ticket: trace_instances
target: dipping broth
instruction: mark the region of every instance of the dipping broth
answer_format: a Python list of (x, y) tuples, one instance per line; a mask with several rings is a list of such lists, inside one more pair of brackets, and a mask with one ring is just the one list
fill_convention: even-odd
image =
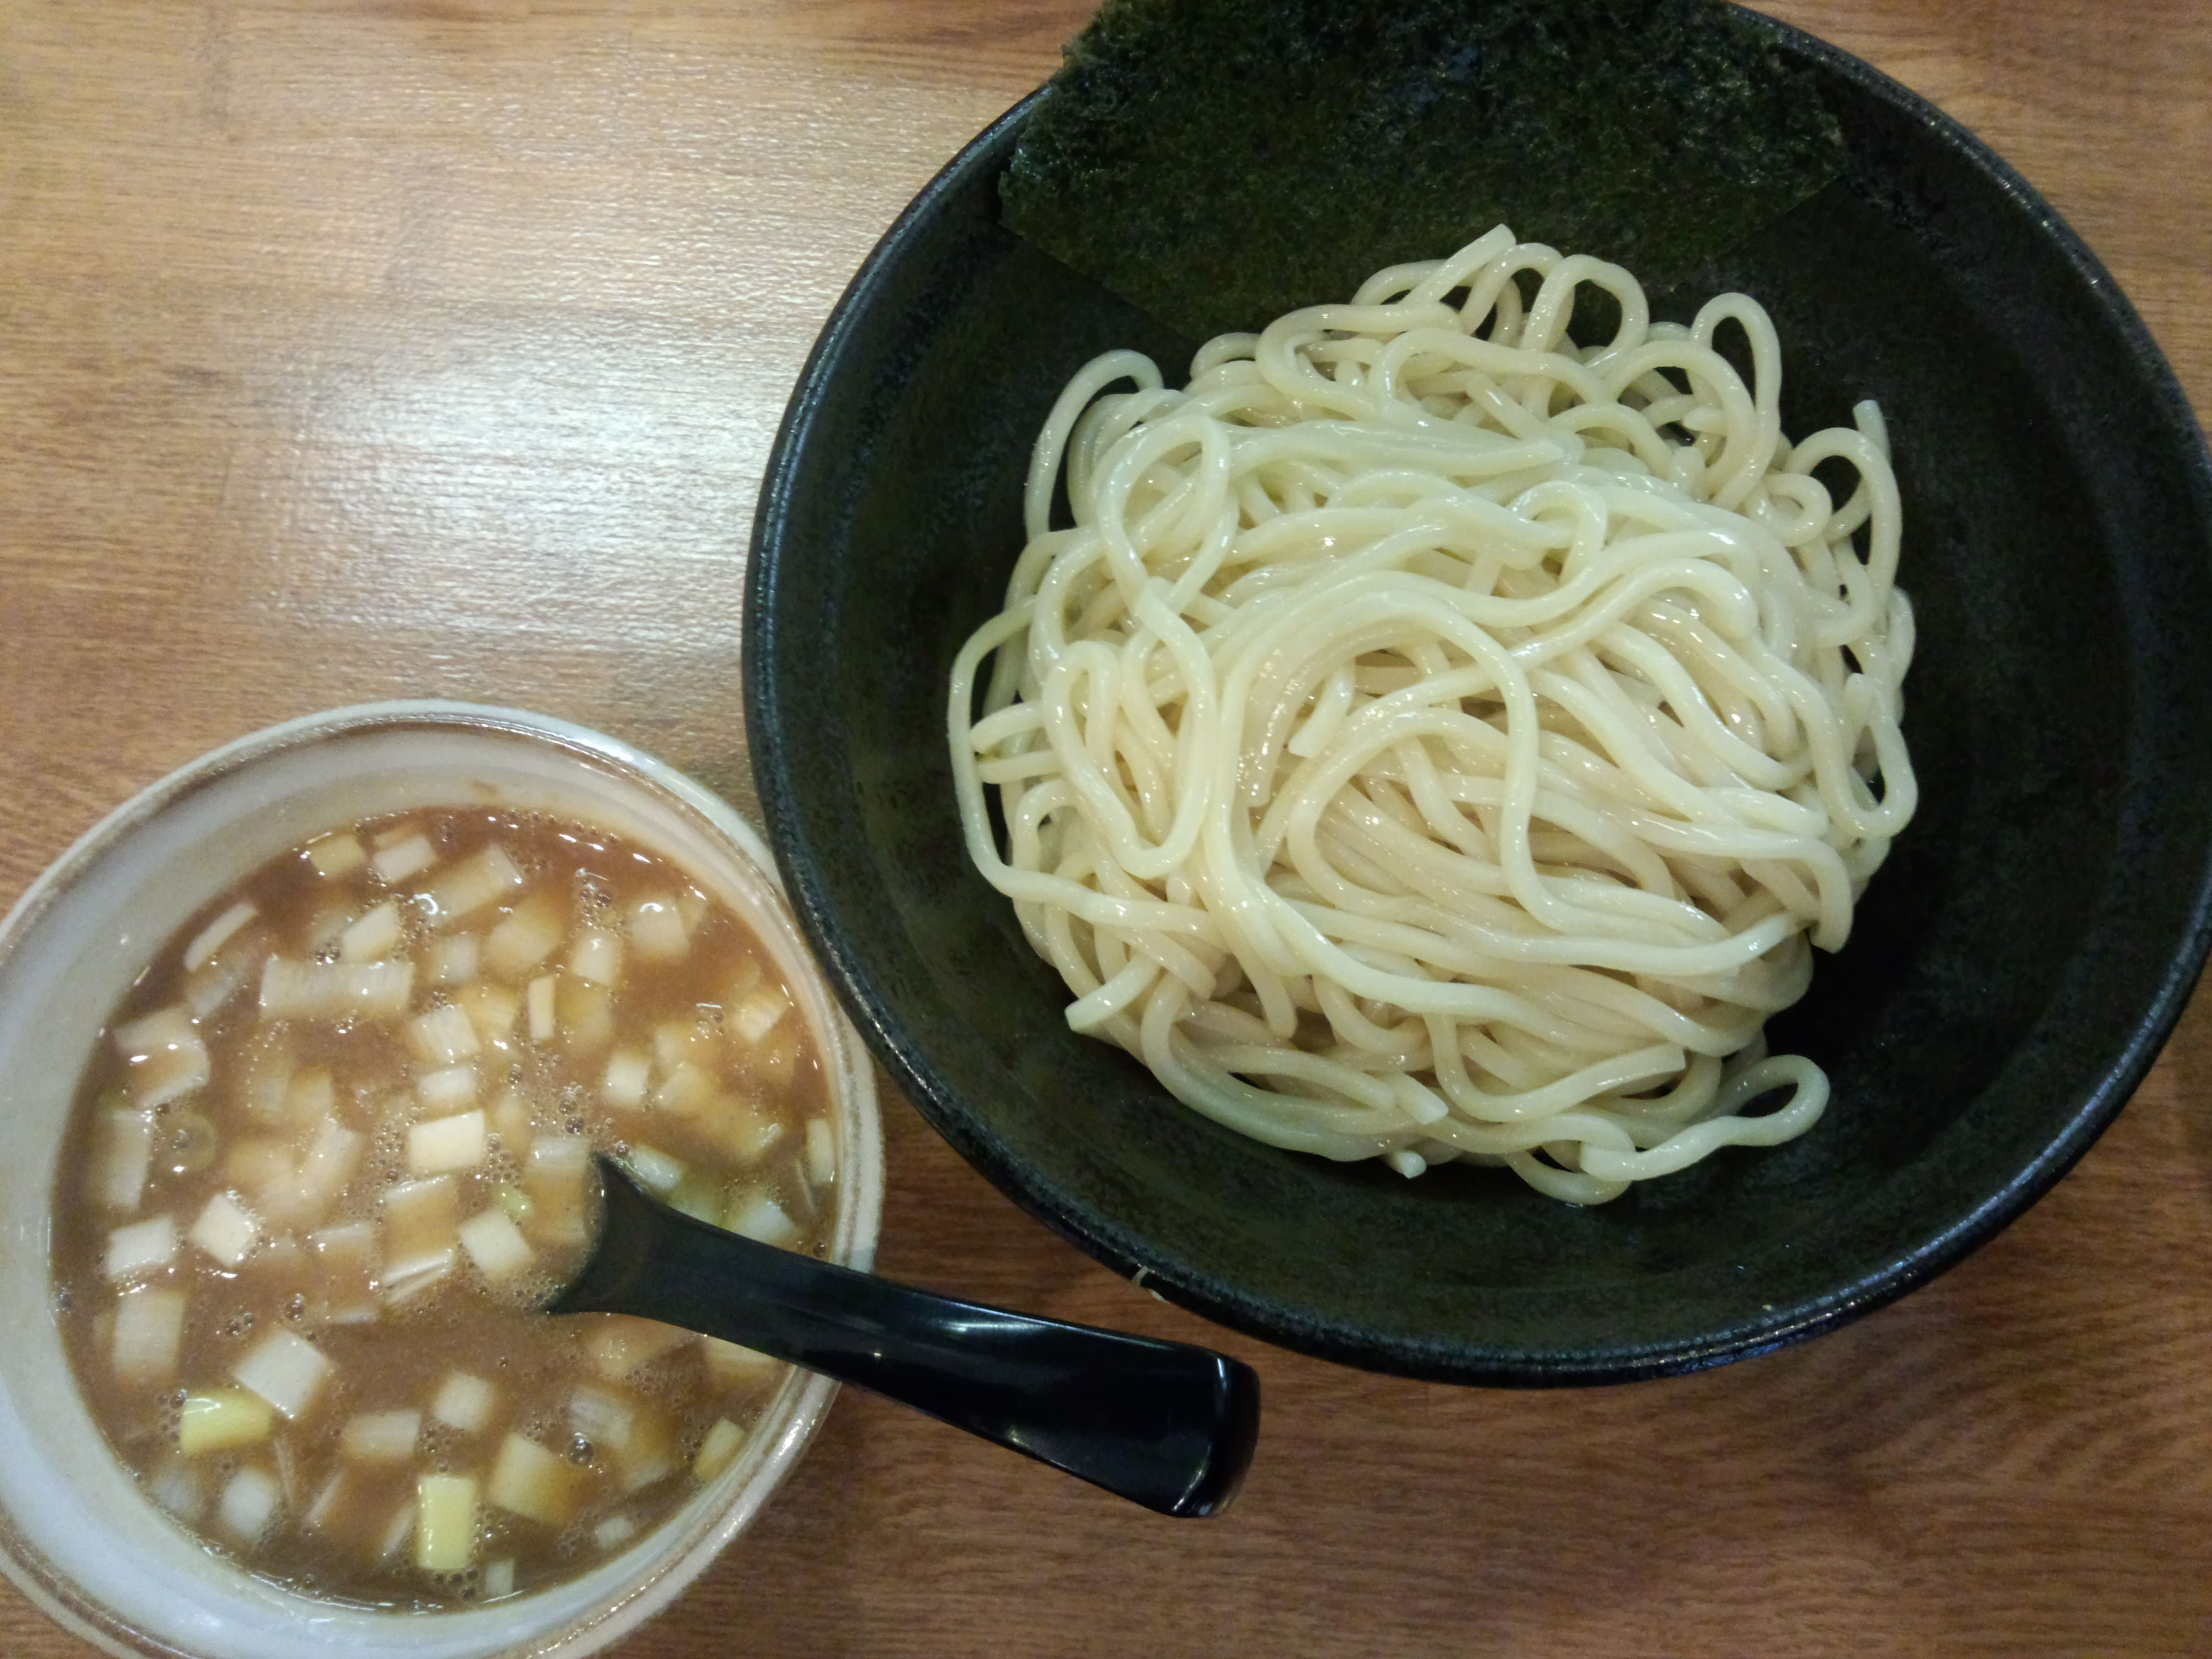
[(94, 1419), (149, 1497), (211, 1547), (307, 1595), (422, 1609), (516, 1595), (586, 1569), (644, 1534), (734, 1461), (787, 1368), (747, 1350), (642, 1320), (533, 1311), (581, 1263), (597, 1191), (591, 1156), (603, 1151), (686, 1213), (781, 1246), (820, 1254), (834, 1207), (835, 1141), (813, 1039), (766, 953), (738, 920), (667, 862), (596, 830), (518, 814), (427, 810), (350, 827), (267, 863), (182, 927), (110, 1019), (81, 1087), (58, 1179), (52, 1261), (62, 1338)]

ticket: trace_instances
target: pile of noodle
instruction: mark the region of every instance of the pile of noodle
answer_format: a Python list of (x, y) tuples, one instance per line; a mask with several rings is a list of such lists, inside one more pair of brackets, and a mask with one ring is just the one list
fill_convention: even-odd
[[(1844, 945), (1858, 896), (1912, 813), (1917, 793), (1899, 725), (1913, 613), (1895, 582), (1900, 508), (1879, 410), (1792, 444), (1779, 429), (1780, 346), (1765, 311), (1741, 294), (1715, 298), (1688, 327), (1652, 321), (1639, 285), (1620, 267), (1516, 240), (1501, 226), (1447, 260), (1385, 270), (1345, 305), (1319, 305), (1202, 347), (1180, 392), (1138, 353), (1111, 352), (1075, 375), (1037, 439), (1026, 493), (1027, 541), (998, 615), (959, 653), (949, 693), (949, 738), (969, 854), (1074, 994), (1070, 1025), (1122, 1045), (1188, 1106), (1266, 1143), (1342, 1160), (1381, 1156), (1407, 1176), (1455, 1158), (1502, 1164), (1556, 1198), (1596, 1203), (1731, 1145), (1774, 1146), (1810, 1129), (1827, 1103), (1827, 1079), (1809, 1059), (1765, 1054), (1763, 1022), (1805, 993), (1813, 952)], [(1583, 284), (1612, 295), (1621, 319), (1609, 343), (1578, 346), (1565, 331)], [(1063, 476), (1073, 525), (1049, 523)]]

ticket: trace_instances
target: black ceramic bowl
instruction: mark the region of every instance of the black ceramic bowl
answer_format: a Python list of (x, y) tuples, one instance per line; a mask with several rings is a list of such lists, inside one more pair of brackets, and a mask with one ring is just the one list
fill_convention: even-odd
[(1178, 373), (1192, 346), (1003, 231), (994, 188), (1025, 112), (1018, 107), (979, 137), (913, 203), (854, 278), (802, 376), (770, 463), (756, 526), (746, 620), (745, 693), (757, 785), (800, 917), (862, 1031), (927, 1119), (1003, 1190), (1079, 1247), (1177, 1303), (1267, 1340), (1355, 1365), (1468, 1383), (1563, 1383), (1630, 1379), (1728, 1361), (1831, 1328), (1926, 1280), (2018, 1215), (2082, 1153), (2140, 1080), (2196, 978), (2205, 953), (2212, 817), (2212, 471), (2185, 398), (2139, 320), (2093, 256), (2018, 176), (1941, 112), (1855, 59), (1776, 24), (1784, 52), (1815, 70), (1850, 146), (1849, 174), (1658, 307), (1684, 319), (1707, 292), (1741, 288), (1770, 307), (1784, 344), (1787, 430), (1844, 422), (1856, 399), (1879, 398), (1892, 428), (1908, 523), (1900, 574), (1920, 621), (1905, 726), (1924, 794), (1918, 816), (1867, 895), (1852, 941), (1771, 1034), (1829, 1069), (1835, 1097), (1814, 1132), (1778, 1150), (1729, 1152), (1592, 1210), (1545, 1200), (1504, 1172), (1449, 1167), (1410, 1182), (1376, 1165), (1339, 1165), (1252, 1144), (1179, 1105), (1121, 1051), (1069, 1032), (1063, 988), (963, 854), (945, 748), (944, 688), (959, 642), (996, 609), (1021, 538), (1019, 491), (1032, 437), (1066, 378), (1097, 351), (1134, 344)]

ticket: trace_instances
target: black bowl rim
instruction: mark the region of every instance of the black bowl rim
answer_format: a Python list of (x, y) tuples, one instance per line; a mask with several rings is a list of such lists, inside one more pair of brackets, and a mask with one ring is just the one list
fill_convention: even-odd
[[(2179, 1019), (2212, 948), (2212, 858), (2199, 872), (2180, 946), (2124, 1042), (2060, 1133), (1996, 1191), (1877, 1270), (1747, 1326), (1660, 1350), (1591, 1355), (1558, 1352), (1453, 1359), (1438, 1343), (1417, 1344), (1339, 1327), (1301, 1323), (1189, 1283), (1147, 1254), (1143, 1239), (1026, 1168), (952, 1091), (943, 1085), (836, 925), (820, 874), (799, 835), (794, 756), (784, 744), (776, 681), (783, 642), (769, 602), (791, 545), (787, 539), (799, 462), (855, 332), (902, 256), (974, 169), (1006, 145), (1043, 92), (1025, 96), (968, 143), (916, 195), (874, 246), (835, 306), (798, 379), (769, 455), (755, 514), (743, 627), (743, 689), (753, 773), (769, 834), (801, 923), (832, 984), (872, 1050), (926, 1120), (965, 1160), (1029, 1212), (1096, 1260), (1181, 1307), (1282, 1346), (1355, 1367), (1426, 1380), (1489, 1386), (1540, 1387), (1623, 1382), (1690, 1372), (1755, 1356), (1820, 1334), (1891, 1303), (1953, 1266), (2017, 1218), (2075, 1164), (2133, 1096)], [(1747, 10), (1742, 16), (1785, 52), (1807, 59), (1894, 109), (2014, 200), (2071, 270), (2085, 299), (2100, 308), (2157, 395), (2154, 416), (2192, 456), (2188, 488), (2212, 519), (2212, 459), (2185, 394), (2145, 324), (2096, 255), (2030, 183), (1967, 129), (1925, 99), (1855, 56), (1779, 21)]]

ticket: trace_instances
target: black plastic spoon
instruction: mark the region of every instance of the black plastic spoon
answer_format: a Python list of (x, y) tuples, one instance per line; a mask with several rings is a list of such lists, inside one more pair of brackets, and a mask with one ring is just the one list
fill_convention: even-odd
[(650, 1198), (617, 1164), (600, 1157), (603, 1210), (593, 1253), (547, 1310), (552, 1313), (610, 1312), (643, 1316), (721, 1338), (875, 1392), (1170, 1516), (1217, 1514), (1234, 1498), (1252, 1457), (1259, 1425), (1259, 1380), (1248, 1365), (1203, 1348), (1045, 1320), (956, 1301), (750, 1240), (692, 1218)]

